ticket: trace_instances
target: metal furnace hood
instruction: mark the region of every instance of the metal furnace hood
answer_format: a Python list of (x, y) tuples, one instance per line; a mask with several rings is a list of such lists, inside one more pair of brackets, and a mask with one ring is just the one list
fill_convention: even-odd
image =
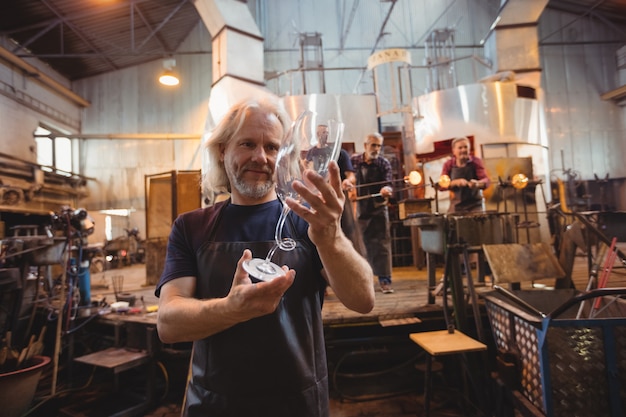
[(433, 152), (435, 142), (452, 138), (456, 136), (474, 135), (476, 146), (486, 143), (528, 143), (547, 146), (547, 140), (544, 116), (541, 103), (541, 90), (519, 85), (514, 82), (488, 82), (464, 85), (455, 88), (435, 91), (413, 99), (413, 105), (419, 114), (415, 121), (415, 135), (418, 155)]

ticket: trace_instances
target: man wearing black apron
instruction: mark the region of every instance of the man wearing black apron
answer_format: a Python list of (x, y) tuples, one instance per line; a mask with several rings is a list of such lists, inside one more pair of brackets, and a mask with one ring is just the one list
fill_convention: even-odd
[(392, 285), (392, 260), (391, 239), (387, 201), (393, 195), (392, 182), (392, 172), (391, 165), (387, 159), (382, 156), (383, 136), (377, 132), (367, 135), (365, 146), (365, 153), (353, 155), (351, 160), (355, 171), (357, 186), (357, 218), (363, 237), (368, 261), (372, 267), (374, 273), (378, 278), (381, 291), (386, 294), (394, 292)]
[(324, 290), (328, 284), (347, 308), (364, 314), (372, 310), (374, 302), (371, 269), (364, 258), (359, 255), (341, 230), (340, 219), (345, 199), (336, 162), (331, 163), (328, 183), (314, 171), (305, 171), (306, 179), (314, 184), (320, 194), (311, 192), (299, 182), (292, 186), (306, 201), (306, 206), (288, 197), (285, 202), (292, 210), (285, 224), (284, 236), (293, 238), (297, 244), (293, 251), (278, 251), (272, 260), (282, 267), (284, 274), (270, 281), (252, 282), (242, 265), (253, 255), (264, 257), (273, 245), (275, 229), (282, 207), (274, 189), (274, 174), (276, 157), (287, 131), (288, 119), (274, 102), (250, 100), (234, 106), (216, 128), (207, 143), (208, 167), (204, 181), (207, 190), (230, 192), (230, 199), (210, 207), (183, 214), (174, 222), (168, 243), (165, 267), (155, 293), (159, 296), (158, 335), (164, 343), (194, 341), (192, 359), (183, 412), (183, 416), (224, 417), (280, 416), (328, 417), (328, 379), (321, 312)]
[[(481, 159), (470, 154), (471, 143), (467, 137), (458, 137), (452, 140), (452, 158), (445, 162), (442, 171), (442, 176), (447, 175), (450, 179), (450, 185), (446, 188), (450, 190), (450, 205), (447, 213), (462, 215), (472, 213), (485, 211), (484, 199), (482, 192), (488, 187), (490, 182), (485, 168)], [(470, 267), (474, 269), (479, 261), (479, 256), (474, 253), (469, 256)], [(461, 268), (464, 275), (466, 266), (464, 262), (461, 262)]]
[(470, 155), (470, 140), (466, 137), (458, 137), (452, 140), (452, 158), (445, 162), (442, 171), (442, 176), (447, 175), (450, 179), (450, 185), (446, 188), (451, 191), (449, 213), (456, 213), (484, 211), (484, 207), (482, 191), (488, 187), (490, 182), (482, 160), (475, 156)]

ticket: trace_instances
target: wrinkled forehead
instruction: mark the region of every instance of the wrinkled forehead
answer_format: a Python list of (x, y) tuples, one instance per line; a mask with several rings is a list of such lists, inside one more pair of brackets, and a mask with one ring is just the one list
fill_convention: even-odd
[(282, 123), (277, 115), (264, 109), (257, 107), (249, 107), (246, 111), (239, 130), (259, 130), (259, 133), (263, 132), (263, 134), (277, 140), (282, 140), (284, 135)]
[(383, 140), (375, 136), (368, 136), (366, 143), (366, 145), (370, 146), (371, 145), (381, 145), (383, 141)]

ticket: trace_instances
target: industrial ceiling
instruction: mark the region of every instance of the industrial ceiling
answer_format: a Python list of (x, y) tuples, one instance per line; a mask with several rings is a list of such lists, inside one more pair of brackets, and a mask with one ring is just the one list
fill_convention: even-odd
[(74, 80), (109, 72), (173, 55), (200, 19), (193, 2), (189, 0), (131, 0), (100, 2), (80, 0), (14, 0), (2, 3), (0, 7), (0, 34), (17, 42), (10, 51), (21, 58), (36, 56), (70, 80)]
[[(58, 72), (71, 81), (109, 72), (170, 56), (176, 53), (181, 44), (200, 19), (192, 0), (122, 0), (114, 2), (99, 2), (80, 0), (14, 0), (1, 2), (0, 11), (0, 34), (16, 43), (7, 48), (14, 54), (22, 58), (35, 56), (47, 63)], [(547, 7), (576, 15), (595, 18), (625, 33), (624, 38), (626, 43), (626, 0), (550, 0)]]

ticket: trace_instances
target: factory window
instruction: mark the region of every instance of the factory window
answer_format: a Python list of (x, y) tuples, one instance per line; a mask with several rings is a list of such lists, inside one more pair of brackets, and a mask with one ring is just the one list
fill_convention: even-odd
[(105, 215), (104, 225), (105, 236), (108, 241), (112, 240), (117, 237), (127, 235), (127, 230), (130, 229), (130, 215), (135, 211), (134, 207), (130, 209), (110, 209), (100, 210), (101, 214)]
[[(51, 138), (47, 137), (37, 137), (35, 138), (37, 145), (37, 163), (41, 165), (48, 166), (53, 166), (53, 142)], [(37, 134), (42, 132), (36, 132)]]
[(71, 139), (65, 137), (62, 133), (47, 127), (39, 126), (34, 134), (37, 147), (37, 163), (43, 166), (43, 169), (63, 175), (71, 175), (72, 172), (75, 172), (73, 163), (75, 152), (74, 145)]
[(105, 218), (105, 234), (107, 241), (111, 241), (113, 239), (112, 232), (111, 216), (107, 215)]

